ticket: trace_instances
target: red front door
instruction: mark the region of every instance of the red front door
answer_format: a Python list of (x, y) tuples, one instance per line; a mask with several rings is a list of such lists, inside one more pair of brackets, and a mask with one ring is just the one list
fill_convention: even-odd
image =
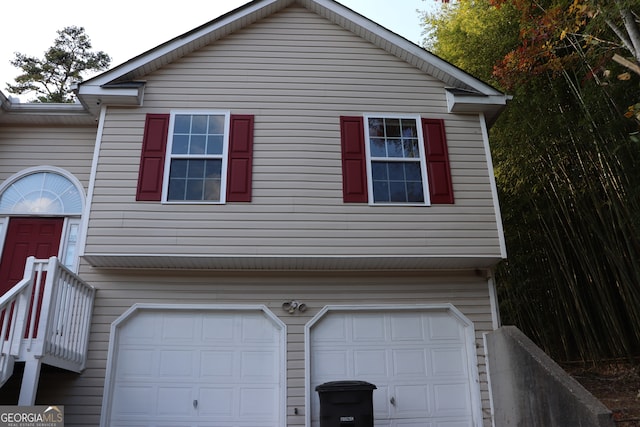
[(58, 255), (62, 233), (64, 218), (10, 218), (3, 251), (0, 260), (0, 295), (4, 294), (20, 281), (23, 277), (26, 260), (29, 256), (34, 256), (39, 259), (47, 259), (52, 256)]

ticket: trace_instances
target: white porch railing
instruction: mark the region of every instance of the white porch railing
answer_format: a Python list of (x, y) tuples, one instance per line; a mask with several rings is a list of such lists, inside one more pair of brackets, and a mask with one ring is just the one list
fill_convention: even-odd
[[(24, 278), (0, 299), (0, 352), (0, 387), (11, 376), (15, 360), (26, 362), (21, 395), (22, 400), (30, 362), (35, 362), (36, 371), (31, 370), (36, 384), (39, 376), (40, 362), (76, 372), (81, 372), (85, 367), (90, 324), (94, 301), (95, 289), (81, 280), (78, 276), (63, 265), (54, 256), (46, 260), (29, 257), (26, 262)], [(34, 395), (32, 401), (35, 397), (35, 389), (25, 391)]]

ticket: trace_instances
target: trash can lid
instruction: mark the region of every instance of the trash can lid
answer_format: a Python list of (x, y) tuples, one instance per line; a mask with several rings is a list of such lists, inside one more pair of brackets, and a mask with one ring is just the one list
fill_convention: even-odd
[(349, 380), (344, 380), (342, 381), (335, 381), (327, 382), (319, 385), (314, 389), (318, 392), (337, 391), (348, 391), (369, 390), (373, 390), (378, 388), (373, 384), (369, 383), (365, 381)]

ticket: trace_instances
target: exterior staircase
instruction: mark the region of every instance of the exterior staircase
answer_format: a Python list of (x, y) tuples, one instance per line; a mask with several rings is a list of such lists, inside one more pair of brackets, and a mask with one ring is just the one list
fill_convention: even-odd
[(90, 325), (93, 308), (95, 289), (83, 281), (74, 273), (60, 263), (56, 256), (45, 260), (28, 257), (23, 279), (4, 295), (0, 299), (0, 347), (0, 388), (12, 376), (15, 362), (25, 362), (25, 368), (20, 391), (18, 405), (34, 405), (40, 372), (41, 364), (46, 364), (79, 373), (85, 368)]

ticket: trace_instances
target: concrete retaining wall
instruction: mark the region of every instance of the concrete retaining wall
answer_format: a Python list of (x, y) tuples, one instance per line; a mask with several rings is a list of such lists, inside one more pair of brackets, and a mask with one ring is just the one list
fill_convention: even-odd
[(512, 326), (505, 326), (485, 335), (491, 391), (493, 403), (495, 427), (615, 427), (611, 412), (598, 400), (572, 378), (517, 328)]

